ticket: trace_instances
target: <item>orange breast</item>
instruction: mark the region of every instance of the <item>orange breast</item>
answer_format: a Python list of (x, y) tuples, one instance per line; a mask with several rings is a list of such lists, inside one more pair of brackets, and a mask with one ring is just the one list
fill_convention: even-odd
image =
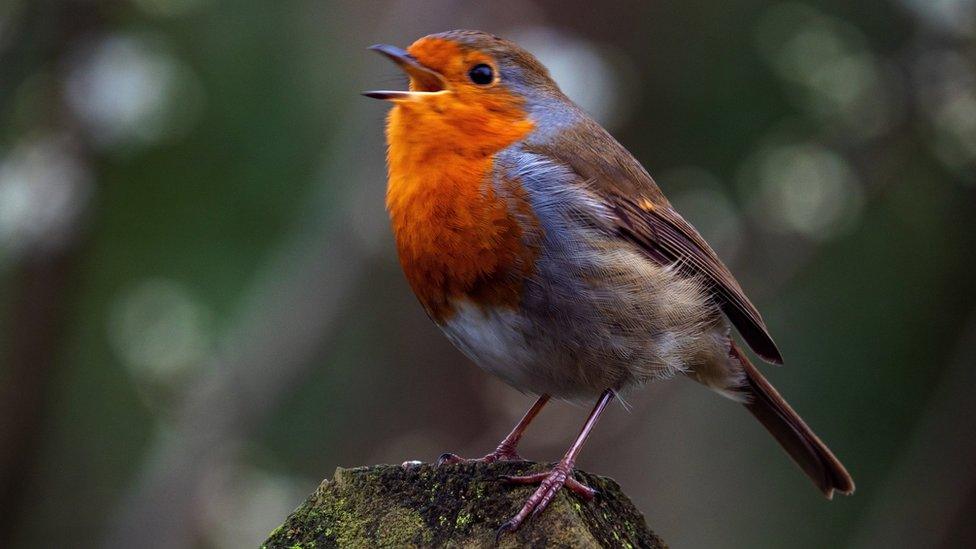
[[(532, 123), (523, 116), (520, 123), (509, 122), (485, 129), (490, 119), (472, 117), (470, 128), (464, 122), (470, 119), (457, 109), (470, 108), (459, 104), (431, 105), (440, 97), (422, 105), (402, 104), (394, 108), (388, 121), (389, 161), (389, 181), (387, 201), (401, 264), (411, 286), (430, 316), (439, 324), (450, 318), (457, 300), (466, 299), (478, 305), (516, 307), (519, 302), (523, 280), (530, 274), (537, 247), (527, 242), (538, 230), (527, 201), (515, 182), (509, 183), (509, 197), (498, 196), (491, 182), (495, 153), (531, 132)], [(518, 104), (503, 104), (506, 108), (516, 109)]]

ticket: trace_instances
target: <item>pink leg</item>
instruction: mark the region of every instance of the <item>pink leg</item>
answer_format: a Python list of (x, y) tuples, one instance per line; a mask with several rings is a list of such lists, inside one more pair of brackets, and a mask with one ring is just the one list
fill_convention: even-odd
[(527, 427), (550, 399), (550, 395), (541, 395), (508, 435), (502, 440), (494, 451), (481, 458), (467, 460), (452, 453), (442, 454), (437, 461), (437, 465), (456, 463), (464, 461), (482, 461), (488, 463), (501, 460), (521, 460), (516, 448)]
[(576, 440), (561, 460), (551, 471), (544, 473), (519, 477), (507, 477), (508, 481), (521, 484), (540, 483), (539, 488), (529, 498), (519, 512), (499, 529), (498, 536), (507, 531), (516, 531), (525, 520), (536, 516), (544, 510), (559, 491), (564, 485), (575, 492), (589, 499), (595, 495), (596, 491), (576, 481), (572, 476), (575, 460), (583, 445), (596, 423), (599, 417), (614, 395), (613, 391), (609, 389), (602, 393)]

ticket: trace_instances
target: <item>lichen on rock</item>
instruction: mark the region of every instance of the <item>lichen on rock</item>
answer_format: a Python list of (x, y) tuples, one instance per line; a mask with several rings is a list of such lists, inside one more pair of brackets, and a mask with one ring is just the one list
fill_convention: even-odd
[[(520, 475), (544, 470), (549, 465), (526, 462), (498, 462), (489, 464), (471, 462), (440, 466), (426, 464), (410, 467), (387, 465), (337, 470), (332, 480), (327, 480), (270, 535), (263, 548), (315, 549), (337, 547), (494, 547), (497, 528), (516, 513), (535, 488), (509, 485), (499, 480), (501, 475)], [(613, 480), (577, 471), (577, 478), (599, 491), (599, 495), (589, 502), (563, 489), (544, 512), (516, 532), (503, 534), (498, 547), (599, 547), (660, 548), (666, 545), (647, 528), (643, 517)]]

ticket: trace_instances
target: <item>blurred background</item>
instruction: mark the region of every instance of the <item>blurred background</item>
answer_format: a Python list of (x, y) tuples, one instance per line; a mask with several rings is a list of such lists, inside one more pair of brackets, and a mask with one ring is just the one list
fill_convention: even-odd
[[(336, 467), (433, 458), (446, 450), (475, 457), (491, 450), (532, 401), (474, 368), (429, 323), (400, 274), (383, 206), (385, 175), (382, 127), (387, 105), (358, 96), (361, 90), (405, 85), (401, 73), (365, 48), (377, 41), (405, 46), (423, 34), (456, 28), (479, 28), (516, 40), (543, 59), (565, 91), (608, 128), (646, 165), (677, 206), (710, 240), (760, 307), (788, 362), (764, 371), (850, 468), (859, 486), (856, 495), (827, 504), (746, 411), (685, 380), (651, 386), (629, 396), (630, 410), (612, 406), (582, 454), (580, 467), (618, 479), (658, 533), (675, 547), (959, 547), (976, 546), (976, 367), (976, 294), (973, 290), (976, 225), (976, 0), (673, 1), (598, 3), (586, 1), (378, 2), (179, 0), (1, 0), (0, 25), (0, 547), (254, 547)], [(555, 403), (529, 431), (523, 456), (556, 461), (575, 435), (589, 408)]]

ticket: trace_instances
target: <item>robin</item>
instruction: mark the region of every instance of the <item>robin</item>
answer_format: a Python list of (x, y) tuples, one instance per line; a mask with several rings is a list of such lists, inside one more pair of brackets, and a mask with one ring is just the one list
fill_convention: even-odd
[[(576, 458), (603, 410), (620, 391), (685, 374), (721, 395), (742, 403), (769, 431), (826, 497), (855, 490), (853, 480), (840, 462), (755, 367), (731, 337), (731, 326), (757, 355), (770, 363), (782, 363), (781, 355), (760, 314), (731, 273), (693, 226), (674, 210), (647, 170), (620, 144), (560, 91), (541, 62), (514, 43), (480, 31), (458, 30), (422, 37), (405, 50), (384, 44), (371, 47), (397, 64), (409, 77), (409, 90), (364, 92), (366, 96), (393, 103), (386, 125), (388, 174), (387, 204), (402, 270), (425, 311), (450, 340), (476, 364), (521, 391), (538, 395), (538, 400), (485, 461), (521, 459), (515, 449), (527, 426), (551, 398), (597, 401), (573, 445), (549, 472), (506, 479), (510, 482), (539, 485), (520, 511), (498, 531), (514, 531), (527, 519), (540, 513), (563, 486), (589, 500), (597, 493), (572, 477)], [(461, 461), (455, 454), (444, 454), (439, 462)]]

